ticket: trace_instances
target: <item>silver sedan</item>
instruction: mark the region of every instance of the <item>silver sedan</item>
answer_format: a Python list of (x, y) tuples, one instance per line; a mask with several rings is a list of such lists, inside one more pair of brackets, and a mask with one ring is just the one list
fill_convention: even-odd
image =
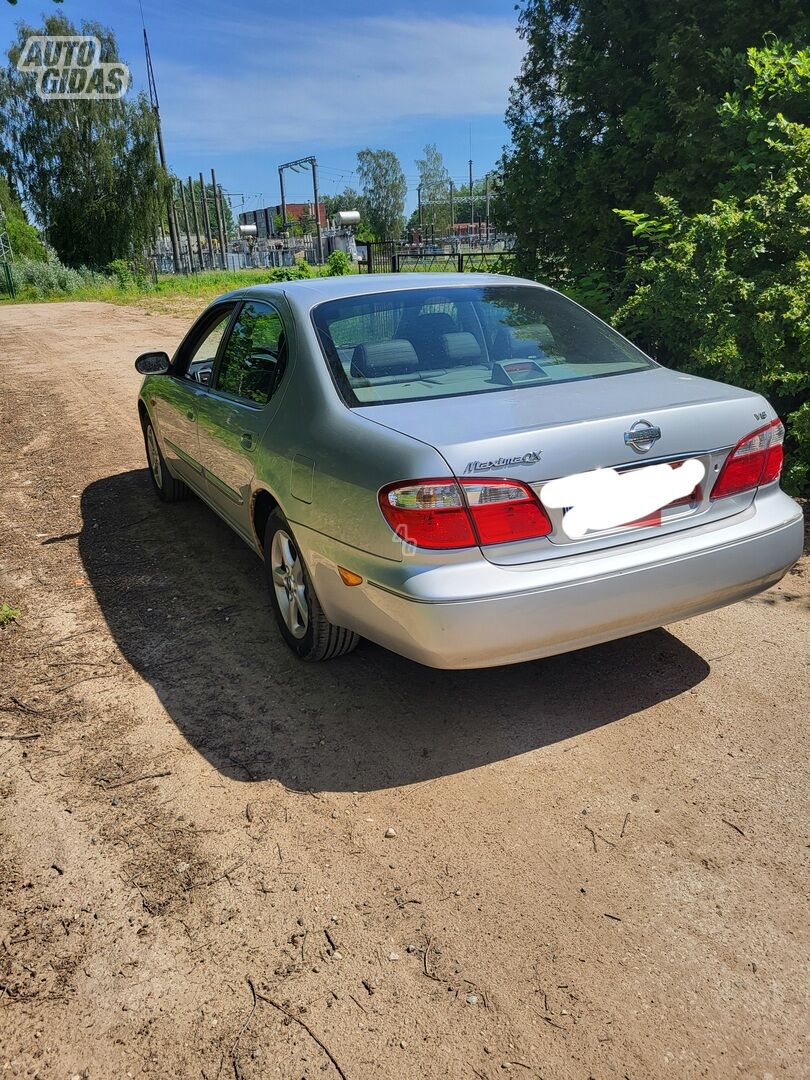
[(313, 279), (243, 289), (218, 298), (198, 318), (175, 353), (146, 353), (135, 364), (145, 378), (137, 401), (153, 486), (162, 501), (175, 501), (194, 491), (264, 559), (272, 607), (285, 642), (304, 660), (321, 660), (347, 653), (364, 637), (425, 665), (447, 668), (474, 668), (525, 661), (629, 635), (743, 599), (775, 584), (800, 556), (803, 534), (800, 508), (779, 488), (784, 430), (768, 401), (754, 393), (663, 368), (590, 313), (549, 287), (498, 275), (407, 274)]

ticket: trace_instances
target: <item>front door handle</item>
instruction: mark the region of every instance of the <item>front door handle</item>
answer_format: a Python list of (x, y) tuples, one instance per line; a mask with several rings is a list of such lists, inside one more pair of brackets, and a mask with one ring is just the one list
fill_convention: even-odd
[(196, 413), (192, 410), (190, 409), (186, 411), (186, 415), (188, 420), (194, 422)]
[(253, 450), (253, 433), (247, 432), (241, 435), (240, 439), (240, 443), (242, 447), (246, 450)]

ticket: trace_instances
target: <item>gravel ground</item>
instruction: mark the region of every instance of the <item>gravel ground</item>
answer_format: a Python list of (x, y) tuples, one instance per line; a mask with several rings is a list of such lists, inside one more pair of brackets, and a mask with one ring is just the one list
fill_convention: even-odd
[(166, 508), (151, 495), (135, 406), (134, 355), (179, 341), (188, 319), (100, 303), (0, 307), (0, 597), (23, 609), (18, 622), (0, 630), (0, 1063), (5, 1075), (27, 1077), (378, 1078), (495, 1078), (806, 1077), (801, 1041), (807, 1015), (807, 856), (808, 575), (805, 561), (771, 591), (730, 608), (599, 648), (510, 668), (468, 672), (429, 671), (366, 643), (348, 658), (319, 666), (302, 665), (280, 644), (268, 609), (260, 561), (197, 500)]

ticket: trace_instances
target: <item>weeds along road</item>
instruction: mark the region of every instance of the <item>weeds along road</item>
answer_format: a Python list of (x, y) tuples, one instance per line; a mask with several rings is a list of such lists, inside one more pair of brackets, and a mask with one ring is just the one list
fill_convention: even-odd
[(809, 589), (806, 563), (766, 595), (685, 623), (575, 654), (501, 670), (447, 673), (421, 668), (367, 643), (345, 660), (303, 666), (279, 643), (258, 559), (197, 500), (166, 508), (152, 496), (136, 412), (134, 356), (150, 347), (173, 347), (189, 320), (95, 303), (0, 307), (0, 596), (23, 609), (19, 622), (0, 631), (0, 879), (0, 1064), (9, 1076), (70, 1077), (409, 1078), (806, 1077), (799, 1044), (806, 1011), (806, 836)]

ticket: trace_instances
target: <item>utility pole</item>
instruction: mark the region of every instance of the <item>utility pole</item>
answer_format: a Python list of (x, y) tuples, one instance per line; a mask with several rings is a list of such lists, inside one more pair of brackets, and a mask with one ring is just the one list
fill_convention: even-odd
[[(144, 25), (143, 32), (150, 105), (155, 116), (159, 158), (163, 170), (168, 175), (165, 150), (159, 111), (159, 104), (146, 28)], [(174, 209), (174, 200), (172, 192), (168, 200), (168, 225), (173, 256), (176, 272), (181, 272), (181, 263), (177, 224)]]
[(189, 273), (193, 273), (194, 269), (193, 262), (193, 253), (189, 219), (184, 190), (181, 180), (179, 186), (185, 227), (188, 252), (188, 259)]
[(470, 206), (470, 235), (472, 235), (472, 229), (474, 225), (475, 218), (473, 184), (473, 160), (469, 158), (469, 184)]
[(282, 227), (282, 234), (286, 234), (287, 224), (286, 198), (285, 194), (284, 177), (284, 166), (280, 166), (278, 171), (279, 173), (279, 178), (281, 205)]
[(200, 182), (203, 212), (209, 255), (210, 266), (211, 270), (215, 269), (214, 265), (213, 242), (206, 187), (202, 171), (199, 175)]
[(312, 157), (311, 162), (315, 216), (319, 263), (321, 266), (324, 262), (324, 254), (320, 215), (320, 210), (316, 159)]
[[(178, 253), (179, 251), (179, 240), (180, 232), (179, 221), (176, 207), (174, 203), (174, 195), (172, 194), (172, 196), (169, 216), (173, 224), (175, 236), (178, 238)], [(177, 180), (181, 187), (182, 185), (182, 181)], [(182, 272), (182, 268), (178, 268), (178, 272)], [(193, 268), (189, 267), (189, 272), (191, 272)], [(173, 193), (173, 184), (172, 186), (172, 191)]]
[(451, 228), (451, 232), (454, 233), (455, 219), (454, 194), (454, 186), (452, 178), (449, 181), (450, 207)]
[(284, 226), (286, 229), (286, 200), (284, 184), (284, 171), (289, 168), (296, 172), (301, 168), (311, 168), (313, 183), (313, 195), (315, 206), (316, 229), (319, 261), (323, 264), (323, 244), (320, 217), (320, 211), (317, 172), (317, 162), (315, 156), (309, 156), (280, 165), (278, 170), (282, 205), (282, 217)]
[[(221, 185), (218, 185), (218, 194), (220, 207), (221, 217), (223, 224), (223, 238), (224, 242), (223, 257), (223, 265), (226, 270), (229, 264), (228, 259), (228, 250), (229, 240), (227, 219), (225, 213), (225, 195)], [(228, 204), (230, 208), (230, 200)]]
[(192, 177), (188, 177), (188, 186), (197, 240), (197, 253), (199, 268), (201, 272), (204, 268), (202, 253), (202, 238), (200, 228), (200, 223), (198, 215), (196, 199), (194, 193)]
[(490, 173), (487, 171), (486, 178), (486, 229), (487, 243), (489, 243), (490, 235), (490, 200), (491, 196), (490, 185)]
[(226, 244), (225, 231), (224, 204), (221, 187), (217, 183), (214, 169), (212, 167), (211, 171), (212, 185), (217, 211), (222, 268), (223, 270), (227, 269)]
[[(423, 225), (422, 202), (422, 184), (420, 183), (417, 188), (418, 206), (418, 222), (420, 230), (421, 231)], [(421, 241), (421, 235), (420, 238)]]

